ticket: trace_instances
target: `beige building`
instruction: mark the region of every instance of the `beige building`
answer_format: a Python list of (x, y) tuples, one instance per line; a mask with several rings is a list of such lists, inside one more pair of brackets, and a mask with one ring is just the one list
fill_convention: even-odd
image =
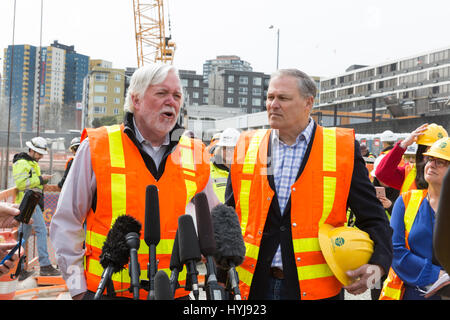
[(104, 60), (90, 60), (88, 86), (88, 104), (87, 127), (92, 127), (92, 121), (96, 118), (101, 118), (107, 116), (116, 116), (119, 124), (122, 120), (125, 91), (125, 70), (112, 68), (112, 63)]

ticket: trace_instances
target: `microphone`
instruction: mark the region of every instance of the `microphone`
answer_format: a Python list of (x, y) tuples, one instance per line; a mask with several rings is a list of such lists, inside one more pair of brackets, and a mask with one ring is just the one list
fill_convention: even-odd
[(160, 240), (160, 220), (159, 203), (158, 190), (155, 185), (148, 185), (146, 189), (145, 208), (145, 222), (144, 239), (149, 248), (148, 276), (149, 282), (149, 293), (147, 299), (150, 300), (154, 300), (154, 278), (157, 272), (156, 247)]
[(239, 287), (239, 279), (238, 274), (235, 268), (241, 264), (245, 257), (245, 253), (246, 249), (242, 234), (238, 216), (233, 208), (223, 204), (220, 204), (213, 208), (211, 212), (214, 232), (214, 236), (216, 243), (216, 252), (214, 256), (215, 260), (219, 267), (228, 271), (228, 278), (229, 282), (227, 284), (231, 289), (234, 295), (234, 300), (241, 300), (241, 297)]
[(198, 280), (197, 278), (198, 272), (196, 268), (196, 262), (201, 261), (201, 254), (192, 216), (186, 214), (178, 217), (178, 241), (180, 256), (180, 260), (182, 264), (186, 265), (187, 273), (185, 290), (192, 291), (195, 299), (198, 300), (199, 296)]
[(118, 217), (108, 233), (102, 248), (102, 252), (100, 256), (100, 263), (104, 269), (98, 287), (97, 291), (94, 297), (94, 300), (99, 300), (108, 284), (108, 295), (114, 293), (109, 291), (111, 287), (113, 288), (111, 278), (114, 273), (121, 271), (128, 262), (130, 252), (127, 244), (126, 237), (127, 233), (134, 232), (140, 235), (141, 225), (135, 218), (127, 215), (123, 215)]
[(161, 270), (160, 270), (156, 273), (155, 280), (155, 300), (173, 300), (173, 296), (171, 293), (170, 285), (170, 281), (168, 276), (165, 271)]
[(213, 256), (214, 256), (216, 249), (216, 242), (215, 242), (209, 206), (206, 195), (203, 192), (196, 195), (194, 199), (198, 234), (201, 254), (206, 258), (206, 262), (207, 274), (205, 280), (205, 288), (207, 300), (224, 300), (224, 288), (217, 283), (216, 268)]
[(138, 301), (139, 297), (139, 292), (140, 286), (139, 282), (140, 272), (140, 265), (138, 261), (138, 250), (140, 246), (140, 235), (135, 232), (131, 232), (126, 235), (126, 242), (129, 248), (130, 256), (129, 273), (131, 281), (130, 289), (133, 293), (133, 299)]
[(171, 255), (170, 264), (169, 269), (170, 267), (171, 272), (170, 281), (170, 285), (172, 296), (174, 296), (176, 291), (179, 287), (178, 279), (179, 275), (183, 268), (183, 264), (180, 261), (179, 249), (178, 240), (178, 230), (177, 230)]

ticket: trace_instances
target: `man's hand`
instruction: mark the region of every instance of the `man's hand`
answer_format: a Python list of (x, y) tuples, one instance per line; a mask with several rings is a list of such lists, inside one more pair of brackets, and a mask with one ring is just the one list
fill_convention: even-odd
[(19, 222), (13, 218), (18, 215), (19, 215), (20, 212), (17, 204), (12, 204), (4, 202), (0, 202), (0, 228), (11, 228), (19, 226)]
[[(20, 211), (19, 210), (19, 205), (17, 204), (13, 204), (4, 202), (0, 202), (0, 228), (11, 228), (16, 227), (20, 224), (19, 223), (18, 221), (13, 218), (18, 215), (19, 215)], [(33, 219), (31, 218), (28, 224), (32, 224), (33, 223)]]
[[(11, 258), (10, 260), (6, 260), (4, 263), (0, 265), (0, 276), (4, 274), (10, 273), (10, 269), (14, 268), (16, 262), (19, 258), (17, 251)], [(7, 243), (0, 243), (0, 259), (2, 259), (8, 254), (9, 250), (10, 250), (15, 247), (17, 243), (11, 242)], [(23, 250), (21, 250), (21, 255), (23, 255)]]
[(404, 149), (411, 145), (415, 142), (417, 141), (418, 137), (422, 135), (427, 129), (428, 125), (427, 122), (416, 129), (407, 137), (400, 143), (400, 147)]
[(350, 285), (343, 287), (351, 294), (356, 295), (364, 293), (368, 289), (374, 288), (376, 284), (378, 284), (381, 278), (385, 273), (385, 271), (379, 265), (366, 264), (356, 269), (345, 272), (348, 276), (354, 280)]

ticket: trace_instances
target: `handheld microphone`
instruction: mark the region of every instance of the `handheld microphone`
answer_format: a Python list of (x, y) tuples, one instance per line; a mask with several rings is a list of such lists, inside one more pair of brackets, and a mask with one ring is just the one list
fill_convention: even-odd
[[(130, 251), (126, 239), (126, 235), (131, 232), (140, 233), (141, 225), (135, 218), (127, 215), (123, 215), (118, 217), (109, 231), (102, 248), (102, 252), (100, 256), (100, 263), (104, 269), (98, 287), (97, 291), (94, 297), (94, 300), (99, 300), (108, 284), (108, 288), (113, 287), (111, 278), (114, 273), (121, 271), (128, 262)], [(109, 289), (108, 290), (108, 294), (110, 294)]]
[(224, 300), (224, 288), (217, 283), (216, 268), (213, 256), (216, 250), (216, 242), (215, 242), (209, 206), (206, 195), (202, 192), (195, 196), (194, 201), (196, 215), (198, 235), (201, 253), (206, 259), (207, 274), (205, 280), (205, 288), (207, 300)]
[(139, 300), (139, 292), (140, 286), (139, 282), (140, 272), (140, 265), (138, 261), (138, 250), (140, 246), (140, 235), (135, 232), (131, 232), (126, 235), (126, 242), (129, 248), (130, 255), (129, 272), (130, 277), (131, 281), (130, 286), (130, 290), (132, 291), (134, 300)]
[(195, 299), (198, 300), (199, 296), (198, 280), (197, 276), (198, 272), (196, 268), (196, 262), (201, 261), (201, 254), (192, 216), (186, 214), (178, 217), (178, 233), (179, 237), (178, 241), (180, 256), (180, 261), (185, 265), (187, 270), (186, 285), (185, 289), (188, 291), (192, 291)]
[(179, 238), (178, 234), (178, 230), (177, 230), (171, 255), (170, 264), (169, 269), (170, 267), (171, 272), (170, 281), (170, 285), (172, 296), (176, 295), (175, 294), (175, 290), (179, 288), (178, 277), (183, 268), (183, 265), (180, 261), (179, 251), (178, 238)]
[(154, 300), (154, 278), (157, 272), (156, 247), (160, 240), (160, 220), (159, 203), (158, 190), (155, 185), (148, 185), (146, 189), (145, 208), (145, 224), (144, 239), (149, 248), (148, 278), (149, 280), (149, 289), (148, 300)]
[(239, 278), (235, 267), (239, 266), (244, 260), (246, 250), (238, 217), (234, 209), (224, 204), (220, 204), (213, 208), (211, 212), (214, 232), (214, 236), (216, 243), (216, 252), (214, 256), (215, 260), (219, 267), (228, 271), (228, 282), (227, 284), (233, 292), (235, 300), (241, 300), (241, 297), (239, 287)]
[(160, 270), (156, 273), (155, 280), (155, 300), (173, 300), (173, 296), (171, 292), (170, 285), (170, 281), (168, 276), (165, 271), (161, 270)]

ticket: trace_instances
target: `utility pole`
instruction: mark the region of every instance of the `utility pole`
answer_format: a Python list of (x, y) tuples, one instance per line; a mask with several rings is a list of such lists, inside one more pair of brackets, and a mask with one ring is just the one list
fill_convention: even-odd
[(12, 41), (10, 61), (11, 65), (10, 66), (9, 92), (8, 115), (8, 124), (7, 139), (7, 143), (5, 163), (5, 172), (4, 176), (3, 189), (7, 190), (8, 186), (9, 154), (10, 132), (11, 109), (12, 107), (12, 87), (13, 81), (12, 81), (14, 62), (14, 50), (15, 28), (16, 5), (16, 0), (14, 0), (13, 26)]

